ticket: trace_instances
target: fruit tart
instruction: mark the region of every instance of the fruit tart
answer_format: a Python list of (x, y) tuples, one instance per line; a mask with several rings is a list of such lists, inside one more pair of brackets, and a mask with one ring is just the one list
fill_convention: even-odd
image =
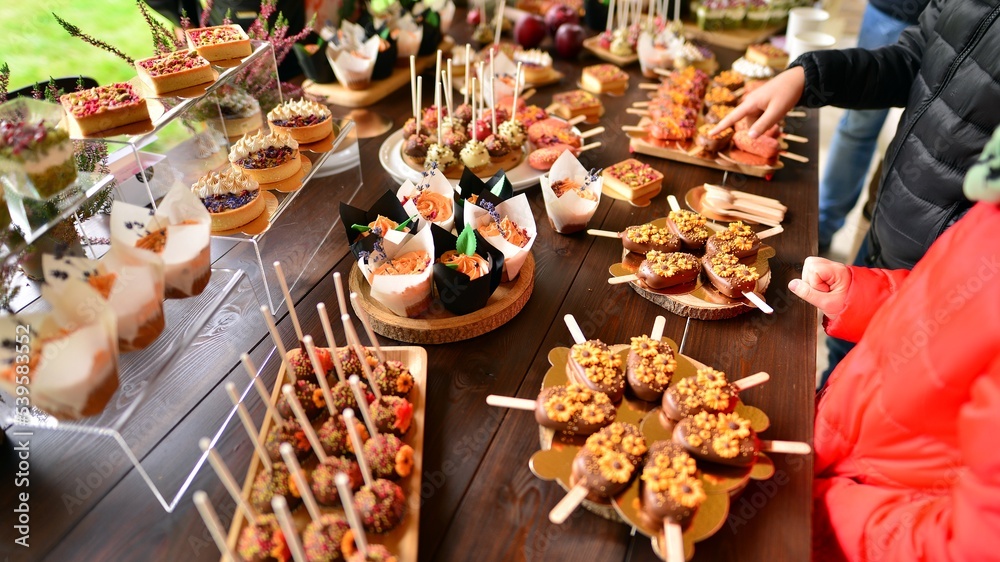
[(76, 124), (81, 134), (87, 136), (150, 119), (145, 99), (127, 81), (64, 94), (58, 98), (69, 116)]
[(194, 50), (205, 59), (212, 62), (240, 58), (248, 56), (252, 53), (252, 47), (249, 38), (243, 29), (239, 25), (231, 24), (218, 26), (190, 29), (185, 31), (186, 36), (189, 47)]
[(301, 167), (301, 158), (298, 148), (298, 142), (286, 133), (276, 131), (266, 135), (261, 132), (245, 136), (232, 146), (229, 155), (229, 161), (238, 169), (259, 183), (265, 184), (285, 180), (299, 171)]
[(305, 144), (319, 141), (331, 135), (333, 131), (333, 120), (331, 111), (327, 106), (310, 100), (300, 99), (285, 102), (268, 112), (267, 119), (272, 131), (290, 135), (297, 142)]
[(258, 182), (236, 168), (228, 168), (222, 172), (212, 172), (203, 177), (190, 188), (199, 197), (211, 216), (212, 231), (226, 231), (241, 227), (258, 218), (265, 210), (265, 204)]
[(215, 76), (209, 62), (193, 50), (181, 50), (138, 60), (134, 62), (139, 78), (157, 94), (164, 94), (212, 81)]

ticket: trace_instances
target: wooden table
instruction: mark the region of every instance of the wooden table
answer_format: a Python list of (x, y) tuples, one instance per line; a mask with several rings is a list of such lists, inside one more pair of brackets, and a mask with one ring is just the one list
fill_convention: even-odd
[[(535, 479), (526, 463), (538, 446), (537, 427), (530, 414), (486, 407), (485, 396), (495, 394), (534, 398), (546, 371), (548, 350), (571, 343), (562, 315), (574, 314), (587, 335), (615, 344), (649, 330), (655, 316), (664, 312), (625, 287), (607, 286), (607, 266), (620, 258), (620, 244), (582, 234), (562, 237), (549, 227), (538, 186), (527, 191), (539, 228), (533, 251), (537, 264), (535, 293), (519, 316), (497, 331), (465, 342), (428, 347), (429, 360), (420, 543), (421, 560), (655, 560), (648, 538), (631, 536), (628, 528), (579, 510), (561, 527), (548, 522), (547, 513), (564, 493), (556, 484)], [(0, 555), (12, 560), (72, 560), (213, 561), (219, 554), (190, 499), (192, 490), (206, 489), (226, 525), (235, 507), (210, 469), (204, 467), (172, 513), (165, 513), (115, 444), (95, 437), (39, 432), (31, 439), (31, 548), (13, 547), (13, 498), (3, 494)], [(777, 312), (770, 317), (756, 311), (726, 322), (690, 321), (683, 353), (739, 377), (758, 371), (770, 372), (770, 383), (743, 393), (743, 400), (768, 412), (772, 423), (766, 438), (812, 441), (817, 313), (786, 290), (787, 282), (797, 276), (805, 257), (816, 253), (818, 116), (812, 111), (807, 119), (789, 120), (789, 129), (812, 140), (796, 150), (812, 159), (810, 164), (788, 162), (772, 181), (730, 175), (727, 185), (779, 198), (789, 207), (785, 233), (771, 240), (777, 251), (767, 298)], [(172, 401), (155, 401), (138, 412), (133, 422), (140, 453), (157, 484), (176, 489), (190, 467), (177, 459), (192, 452), (199, 437), (213, 434), (229, 412), (221, 384), (231, 379), (243, 387), (247, 380), (237, 365), (239, 352), (249, 351), (258, 365), (272, 349), (252, 296), (244, 295), (226, 310), (221, 324), (234, 325), (223, 339), (199, 338), (200, 359), (177, 384), (176, 394), (192, 397), (193, 406), (174, 407)], [(319, 238), (324, 240), (292, 292), (307, 333), (321, 334), (314, 306), (323, 301), (336, 308), (331, 272), (347, 275), (352, 263), (340, 224), (330, 230), (340, 199), (365, 207), (395, 184), (378, 164), (377, 151), (386, 135), (360, 142), (364, 184), (360, 190), (323, 179), (309, 184), (284, 219), (266, 238), (265, 249), (292, 263), (306, 263)], [(810, 549), (812, 459), (776, 456), (777, 473), (771, 481), (751, 484), (733, 503), (730, 518), (717, 535), (697, 546), (696, 560), (808, 560)], [(604, 198), (590, 226), (613, 231), (665, 215), (667, 193), (682, 197), (686, 190), (704, 182), (721, 183), (720, 172), (641, 157), (665, 173), (664, 191), (647, 209)], [(632, 89), (623, 97), (605, 97), (603, 149), (591, 152), (584, 164), (602, 167), (627, 157), (627, 139), (619, 127), (637, 121), (623, 110), (647, 94), (635, 87), (642, 79), (634, 66)], [(233, 422), (217, 447), (239, 478), (254, 452), (238, 422)], [(373, 108), (401, 126), (411, 111), (405, 88)], [(562, 84), (542, 89), (532, 101), (544, 107), (553, 93), (572, 87), (586, 61), (556, 63), (567, 76)], [(0, 471), (8, 488), (18, 467), (10, 436), (0, 452)], [(215, 266), (251, 268), (247, 247), (236, 247), (221, 255)], [(666, 334), (679, 342), (685, 333), (685, 319), (667, 313)], [(296, 339), (286, 315), (278, 323), (286, 343)], [(725, 66), (740, 53), (724, 52), (719, 61)], [(259, 402), (251, 402), (257, 421), (263, 416)], [(428, 72), (424, 100), (432, 94)]]

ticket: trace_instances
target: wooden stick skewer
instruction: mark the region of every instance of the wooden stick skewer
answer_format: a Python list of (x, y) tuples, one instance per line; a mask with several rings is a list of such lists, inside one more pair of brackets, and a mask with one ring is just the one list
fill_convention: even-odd
[(762, 295), (755, 292), (744, 292), (743, 296), (747, 298), (756, 308), (767, 314), (773, 314), (774, 309), (767, 304)]
[(358, 317), (361, 321), (367, 336), (371, 344), (380, 363), (384, 363), (386, 359), (375, 333), (371, 325), (369, 316), (363, 309), (360, 304), (360, 296), (356, 293), (351, 291), (350, 298), (352, 303), (357, 313)]
[(648, 132), (646, 128), (638, 126), (621, 126), (622, 130), (627, 133), (638, 133), (647, 134)]
[(366, 380), (370, 381), (370, 388), (376, 399), (381, 400), (382, 396), (381, 392), (373, 378), (371, 368), (367, 360), (366, 348), (361, 344), (350, 317), (347, 313), (341, 316), (347, 340), (354, 349), (365, 376)]
[(281, 443), (279, 450), (285, 462), (286, 466), (298, 489), (311, 519), (314, 523), (318, 523), (322, 517), (322, 512), (312, 492), (312, 490), (300, 465), (291, 444), (287, 443)]
[(340, 495), (344, 511), (359, 551), (362, 555), (362, 559), (366, 559), (368, 550), (368, 544), (367, 539), (361, 519), (359, 515), (354, 507), (352, 489), (351, 491), (349, 477), (344, 473), (339, 473), (335, 475), (334, 480)]
[(341, 315), (348, 314), (342, 277), (340, 272), (334, 272), (333, 277), (335, 285), (338, 303)]
[(744, 390), (754, 387), (769, 381), (770, 377), (768, 373), (764, 372), (759, 372), (735, 381), (732, 384), (741, 392)]
[(770, 452), (787, 454), (808, 455), (812, 453), (811, 447), (808, 443), (800, 442), (770, 440), (762, 440), (760, 443), (760, 450), (764, 452)]
[(585, 131), (581, 132), (580, 138), (585, 139), (589, 138), (596, 135), (604, 132), (605, 128), (602, 126)]
[(240, 558), (229, 546), (226, 538), (226, 534), (206, 492), (199, 490), (194, 493), (193, 500), (213, 539), (223, 556), (223, 560), (229, 562), (241, 560)]
[(645, 108), (649, 106), (651, 102), (645, 101), (641, 101), (639, 102), (635, 102), (633, 103), (633, 107), (638, 108)]
[(762, 205), (766, 205), (783, 211), (787, 211), (787, 207), (783, 205), (780, 201), (776, 199), (731, 189), (721, 186), (706, 183), (704, 185), (707, 191), (711, 191), (715, 190), (725, 192), (734, 197), (750, 200)]
[(667, 196), (669, 208), (674, 212), (682, 210), (677, 199), (673, 194)]
[(654, 68), (653, 71), (657, 74), (663, 76), (670, 76), (673, 71), (667, 69), (661, 68)]
[(501, 38), (502, 28), (502, 24), (504, 16), (505, 2), (500, 2), (498, 12), (496, 15), (496, 31), (494, 37), (494, 46), (499, 45)]
[(639, 83), (637, 87), (641, 90), (658, 90), (663, 84), (657, 83)]
[(607, 283), (610, 285), (615, 285), (629, 283), (638, 280), (638, 276), (634, 274), (609, 278)]
[(267, 472), (271, 472), (272, 468), (270, 457), (259, 440), (257, 427), (245, 406), (240, 400), (235, 384), (231, 382), (226, 382), (225, 387), (226, 391), (235, 407), (240, 418), (243, 426), (251, 440), (261, 462), (264, 466)]
[(662, 339), (663, 334), (665, 327), (666, 320), (664, 316), (659, 315), (655, 318), (653, 327), (650, 333), (650, 339), (657, 341)]
[(317, 303), (317, 310), (328, 346), (330, 350), (331, 356), (339, 381), (343, 382), (345, 379), (343, 368), (339, 355), (337, 345), (332, 332), (332, 328), (328, 314), (324, 303)]
[(284, 536), (286, 545), (288, 546), (294, 562), (308, 562), (296, 527), (286, 500), (284, 496), (274, 496), (271, 502), (272, 508)]
[(773, 236), (779, 234), (783, 232), (783, 226), (778, 225), (769, 229), (762, 231), (757, 234), (758, 239), (762, 240)]
[(361, 406), (367, 403), (367, 399), (360, 386), (360, 378), (356, 375), (352, 375), (348, 381), (358, 405), (358, 409), (361, 413), (364, 424), (370, 436), (374, 437), (379, 434), (376, 424), (372, 420), (370, 410), (366, 407)]
[(595, 236), (610, 238), (614, 238), (616, 239), (620, 238), (620, 234), (617, 232), (604, 230), (594, 229), (588, 229), (587, 234)]
[(491, 394), (487, 396), (486, 401), (488, 405), (512, 409), (528, 411), (534, 411), (536, 408), (536, 401), (532, 400)]
[(572, 314), (566, 314), (564, 317), (564, 321), (572, 336), (575, 343), (581, 344), (587, 341), (587, 339)]
[(254, 385), (259, 397), (263, 403), (267, 405), (267, 410), (265, 417), (270, 416), (278, 422), (283, 423), (284, 421), (280, 414), (271, 402), (268, 391), (262, 380), (257, 375), (257, 371), (248, 354), (245, 353), (241, 355), (241, 362)]
[(287, 402), (293, 411), (302, 429), (314, 452), (321, 463), (325, 463), (328, 457), (316, 432), (295, 394), (292, 385), (284, 384), (281, 390)]
[(278, 278), (279, 283), (285, 299), (291, 321), (295, 330), (297, 338), (301, 341), (303, 337), (303, 333), (294, 307), (294, 302), (292, 299), (282, 267), (279, 261), (274, 261), (273, 266)]
[[(329, 412), (331, 416), (335, 416), (337, 412), (333, 404), (333, 399), (332, 394), (326, 374), (320, 363), (312, 337), (307, 335), (304, 340), (304, 344), (306, 348), (307, 354), (320, 387), (321, 392), (326, 403)], [(331, 352), (337, 352), (334, 348)]]
[(586, 116), (584, 115), (578, 115), (568, 120), (567, 119), (567, 123), (571, 125), (576, 125), (585, 121), (586, 121)]
[(276, 349), (278, 353), (286, 374), (292, 383), (296, 382), (294, 371), (288, 363), (287, 353), (276, 327), (273, 317), (265, 304), (260, 309), (266, 323)]
[(199, 440), (199, 446), (203, 452), (207, 454), (207, 458), (220, 479), (248, 522), (253, 523), (259, 519), (260, 515), (254, 507), (243, 497), (240, 489), (236, 481), (228, 467), (211, 444), (211, 439), (204, 437)]
[(797, 135), (786, 133), (782, 133), (782, 138), (789, 141), (800, 143), (805, 143), (810, 142), (808, 138)]
[(571, 489), (567, 494), (549, 513), (549, 520), (555, 524), (562, 524), (582, 502), (588, 494), (588, 489), (582, 485), (578, 484)]
[(801, 118), (807, 117), (806, 116), (806, 112), (802, 111), (790, 111), (785, 114), (786, 117)]
[(666, 562), (684, 562), (685, 558), (682, 528), (668, 517), (663, 519), (663, 524), (665, 548)]
[(644, 116), (648, 116), (651, 114), (648, 110), (636, 108), (631, 108), (626, 108), (626, 113), (635, 115)]
[(778, 154), (782, 157), (795, 161), (803, 163), (808, 163), (809, 159), (807, 157), (799, 155), (785, 151), (782, 151)]
[(363, 441), (360, 436), (356, 427), (354, 410), (350, 408), (346, 408), (343, 412), (343, 418), (349, 434), (365, 484), (369, 488), (371, 488), (374, 480), (367, 459), (363, 453)]
[(530, 88), (521, 94), (520, 99), (521, 99), (526, 102), (529, 99), (534, 96), (537, 92), (538, 91), (534, 88)]
[(575, 152), (578, 155), (584, 152), (600, 147), (602, 144), (600, 141), (581, 146), (578, 150), (577, 148)]

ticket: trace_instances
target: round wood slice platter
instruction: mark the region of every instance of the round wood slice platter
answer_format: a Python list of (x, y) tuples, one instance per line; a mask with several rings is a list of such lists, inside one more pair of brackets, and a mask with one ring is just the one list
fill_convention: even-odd
[(470, 339), (497, 329), (515, 317), (522, 309), (531, 295), (534, 285), (535, 263), (533, 256), (529, 253), (516, 279), (512, 282), (502, 283), (495, 291), (485, 308), (467, 315), (457, 316), (446, 310), (435, 299), (430, 309), (418, 318), (409, 318), (398, 316), (371, 297), (369, 284), (356, 264), (352, 268), (349, 278), (350, 290), (360, 296), (360, 307), (368, 314), (374, 331), (379, 334), (398, 341), (422, 344), (440, 344)]

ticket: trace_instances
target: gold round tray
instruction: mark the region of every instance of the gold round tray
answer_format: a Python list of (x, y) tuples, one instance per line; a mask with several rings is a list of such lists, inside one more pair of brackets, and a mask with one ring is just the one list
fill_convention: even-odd
[(368, 314), (374, 331), (379, 334), (398, 341), (422, 344), (440, 344), (470, 339), (494, 330), (507, 323), (519, 313), (529, 299), (534, 285), (535, 262), (530, 253), (525, 260), (515, 281), (500, 284), (483, 309), (460, 317), (445, 310), (436, 299), (430, 309), (418, 318), (410, 318), (398, 316), (371, 297), (369, 284), (356, 264), (352, 266), (349, 278), (350, 290), (359, 294), (358, 305)]

